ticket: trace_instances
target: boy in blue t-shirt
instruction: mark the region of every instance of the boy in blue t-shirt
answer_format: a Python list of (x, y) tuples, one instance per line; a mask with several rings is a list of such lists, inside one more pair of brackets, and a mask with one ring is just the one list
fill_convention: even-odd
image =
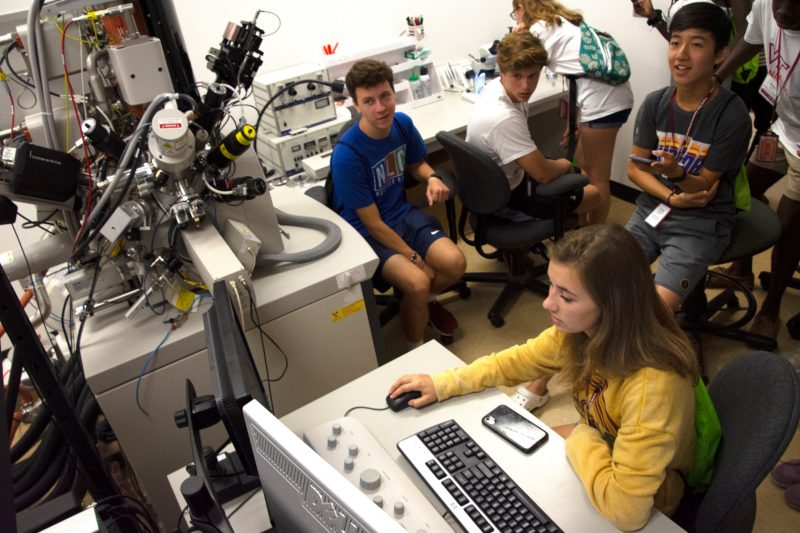
[(439, 334), (450, 335), (458, 328), (457, 320), (434, 298), (460, 278), (466, 268), (466, 261), (462, 253), (443, 231), (438, 222), (404, 200), (404, 176), (407, 170), (414, 178), (427, 184), (426, 195), (429, 205), (448, 199), (449, 190), (425, 160), (426, 146), (408, 115), (394, 112), (396, 105), (392, 71), (385, 63), (368, 59), (356, 62), (346, 76), (345, 84), (361, 117), (337, 142), (331, 161), (331, 171), (334, 183), (333, 208), (361, 233), (379, 257), (378, 276), (401, 291), (400, 316), (409, 348), (421, 346), (426, 325), (430, 324)]

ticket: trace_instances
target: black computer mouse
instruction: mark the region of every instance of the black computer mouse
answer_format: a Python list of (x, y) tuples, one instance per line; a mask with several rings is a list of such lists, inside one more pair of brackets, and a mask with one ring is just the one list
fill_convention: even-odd
[(408, 391), (394, 398), (387, 396), (386, 401), (391, 410), (395, 411), (399, 411), (408, 407), (408, 403), (410, 400), (418, 398), (422, 395), (420, 391)]

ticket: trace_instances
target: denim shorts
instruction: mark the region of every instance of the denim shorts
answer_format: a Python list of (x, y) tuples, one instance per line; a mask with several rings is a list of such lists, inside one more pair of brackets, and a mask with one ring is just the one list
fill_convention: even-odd
[[(404, 241), (424, 259), (432, 243), (441, 238), (448, 238), (437, 219), (427, 214), (413, 206), (405, 218), (392, 228)], [(364, 237), (376, 253), (379, 259), (379, 264), (375, 275), (379, 275), (385, 263), (389, 258), (398, 253), (396, 250), (383, 246), (370, 235)]]
[(715, 263), (721, 256), (730, 243), (731, 227), (715, 219), (698, 217), (675, 216), (672, 212), (655, 229), (646, 223), (645, 218), (650, 214), (645, 208), (638, 206), (626, 226), (640, 244), (650, 262), (659, 259), (659, 265), (655, 275), (655, 283), (671, 290), (682, 298), (686, 297), (705, 274), (709, 266)]
[(591, 121), (581, 122), (581, 126), (600, 129), (608, 129), (621, 127), (628, 119), (631, 112), (631, 108), (628, 108), (599, 118)]

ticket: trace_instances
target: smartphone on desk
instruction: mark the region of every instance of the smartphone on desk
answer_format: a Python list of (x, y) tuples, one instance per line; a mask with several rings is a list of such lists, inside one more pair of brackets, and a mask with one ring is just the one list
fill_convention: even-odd
[(548, 440), (548, 434), (533, 422), (506, 405), (502, 404), (495, 408), (482, 419), (483, 424), (513, 445), (525, 453), (530, 453)]

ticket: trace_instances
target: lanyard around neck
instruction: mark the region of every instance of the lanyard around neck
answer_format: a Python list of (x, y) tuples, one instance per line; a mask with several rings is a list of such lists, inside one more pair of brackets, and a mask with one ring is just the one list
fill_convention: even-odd
[[(688, 147), (686, 146), (690, 135), (695, 125), (698, 114), (712, 96), (715, 88), (713, 81), (710, 89), (700, 102), (694, 111), (685, 134), (677, 151), (676, 158), (679, 159), (682, 157), (683, 153)], [(670, 135), (674, 137), (676, 126), (675, 127), (674, 108), (677, 90), (677, 86), (671, 95), (668, 106), (669, 119)]]
[(783, 30), (781, 29), (778, 34), (777, 53), (777, 64), (776, 68), (777, 72), (776, 81), (776, 88), (775, 107), (777, 107), (778, 98), (788, 84), (792, 74), (794, 71), (800, 57), (800, 51), (796, 56), (794, 61), (786, 74), (784, 83), (781, 86), (781, 72), (782, 54), (781, 56)]

